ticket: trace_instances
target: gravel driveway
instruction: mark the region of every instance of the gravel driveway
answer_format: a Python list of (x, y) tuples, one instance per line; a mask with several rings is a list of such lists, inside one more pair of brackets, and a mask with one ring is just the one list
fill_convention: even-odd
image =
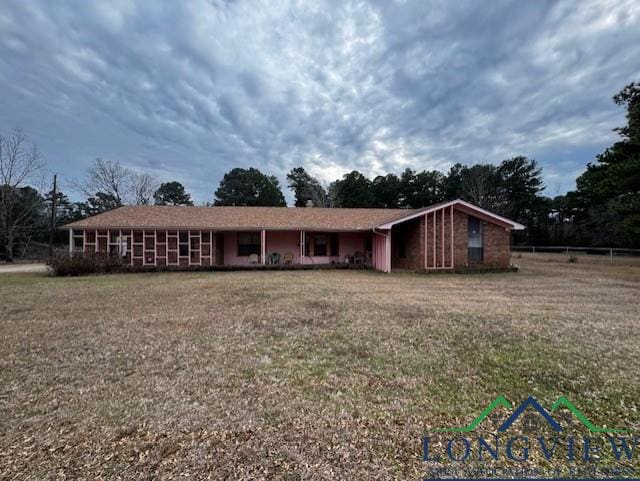
[(17, 263), (15, 264), (0, 264), (0, 274), (11, 273), (45, 273), (49, 270), (45, 263)]

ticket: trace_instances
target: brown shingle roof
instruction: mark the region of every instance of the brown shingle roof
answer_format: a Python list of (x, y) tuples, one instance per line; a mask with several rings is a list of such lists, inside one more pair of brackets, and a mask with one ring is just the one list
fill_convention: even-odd
[(145, 206), (125, 206), (68, 224), (62, 228), (74, 228), (150, 228), (232, 230), (257, 230), (262, 229), (273, 230), (346, 231), (369, 230), (381, 224), (395, 220), (415, 211), (407, 209), (332, 208), (245, 207)]

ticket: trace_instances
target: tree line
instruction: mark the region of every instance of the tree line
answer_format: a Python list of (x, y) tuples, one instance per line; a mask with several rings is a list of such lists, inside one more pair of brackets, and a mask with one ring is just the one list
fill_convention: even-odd
[[(620, 138), (596, 158), (576, 180), (576, 188), (565, 195), (546, 197), (541, 168), (533, 158), (518, 156), (503, 160), (496, 165), (489, 163), (469, 165), (456, 164), (446, 173), (433, 170), (418, 171), (408, 168), (398, 175), (391, 173), (370, 178), (355, 170), (325, 185), (301, 167), (294, 168), (285, 176), (297, 207), (374, 208), (419, 208), (459, 198), (524, 224), (527, 230), (514, 233), (514, 242), (538, 245), (606, 246), (640, 248), (640, 83), (631, 83), (613, 97), (613, 101), (626, 109), (626, 126), (615, 129)], [(0, 257), (11, 260), (25, 251), (30, 242), (44, 242), (50, 232), (48, 221), (54, 193), (42, 187), (44, 166), (36, 146), (30, 143), (22, 131), (17, 129), (5, 136), (0, 135)], [(55, 224), (60, 225), (127, 204), (148, 205), (194, 205), (191, 197), (182, 184), (176, 181), (160, 183), (153, 176), (130, 169), (115, 161), (96, 159), (81, 179), (75, 179), (68, 184), (87, 199), (73, 203), (62, 191), (55, 194), (58, 215)], [(214, 195), (213, 205), (286, 206), (286, 201), (279, 180), (254, 168), (235, 168), (224, 175)], [(64, 233), (56, 232), (57, 241), (64, 242)]]
[[(620, 139), (589, 163), (585, 172), (576, 179), (576, 189), (554, 197), (545, 196), (541, 167), (532, 159), (519, 155), (497, 164), (454, 165), (446, 174), (436, 171), (418, 171), (407, 169), (399, 175), (391, 173), (370, 179), (360, 172), (354, 170), (325, 186), (301, 167), (294, 168), (287, 175), (288, 186), (294, 193), (296, 206), (341, 207), (418, 208), (453, 199), (460, 198), (526, 225), (525, 231), (514, 233), (514, 242), (536, 245), (560, 245), (640, 248), (640, 83), (631, 83), (613, 97), (614, 103), (626, 109), (626, 125), (615, 129)], [(263, 174), (256, 169), (234, 169), (225, 175), (215, 195), (215, 205), (286, 205), (277, 178)]]

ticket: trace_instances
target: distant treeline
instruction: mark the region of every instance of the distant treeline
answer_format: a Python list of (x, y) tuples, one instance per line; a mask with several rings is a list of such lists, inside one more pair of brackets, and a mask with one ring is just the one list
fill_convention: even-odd
[[(626, 108), (627, 126), (615, 129), (621, 138), (596, 158), (576, 180), (576, 189), (554, 198), (543, 195), (542, 169), (535, 161), (524, 156), (513, 157), (497, 164), (454, 165), (446, 174), (436, 171), (416, 171), (407, 169), (399, 175), (389, 174), (370, 179), (358, 171), (352, 171), (325, 187), (301, 167), (293, 168), (287, 176), (288, 185), (295, 194), (295, 206), (355, 207), (418, 208), (457, 198), (461, 198), (526, 225), (526, 231), (514, 233), (514, 242), (538, 245), (560, 245), (624, 247), (640, 248), (640, 84), (632, 83), (613, 97), (615, 103)], [(255, 169), (233, 169), (225, 175), (215, 195), (215, 205), (286, 205), (277, 178), (265, 175)]]
[[(455, 198), (460, 198), (524, 224), (528, 229), (514, 233), (514, 243), (545, 245), (603, 246), (640, 248), (640, 84), (632, 83), (613, 97), (615, 103), (626, 108), (627, 125), (616, 129), (621, 138), (596, 158), (576, 180), (576, 190), (552, 198), (543, 194), (542, 168), (531, 158), (519, 156), (504, 160), (498, 164), (455, 165), (447, 172), (406, 170), (399, 175), (392, 173), (370, 179), (358, 171), (353, 171), (327, 185), (322, 184), (302, 167), (296, 167), (287, 174), (288, 187), (293, 191), (296, 206), (341, 207), (419, 208)], [(21, 130), (17, 129), (6, 136), (0, 136), (0, 257), (10, 260), (22, 254), (30, 242), (46, 242), (48, 238), (53, 192), (32, 187), (44, 168), (36, 147), (27, 141)], [(62, 191), (56, 191), (57, 226), (127, 204), (193, 205), (190, 195), (178, 181), (160, 183), (148, 174), (129, 169), (117, 162), (97, 159), (82, 179), (70, 181), (70, 187), (86, 196), (86, 201), (72, 203)], [(284, 206), (286, 202), (278, 179), (253, 168), (235, 168), (225, 174), (214, 194), (213, 205)], [(61, 243), (66, 240), (63, 232), (56, 232), (56, 241)]]

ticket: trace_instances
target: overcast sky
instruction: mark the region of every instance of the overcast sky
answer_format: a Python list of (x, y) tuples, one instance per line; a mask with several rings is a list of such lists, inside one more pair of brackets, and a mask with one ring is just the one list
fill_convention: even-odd
[(182, 1), (63, 1), (5, 0), (0, 3), (0, 133), (19, 125), (39, 147), (50, 170), (58, 172), (64, 182), (79, 176), (96, 157), (117, 160), (130, 167), (155, 174), (161, 181), (180, 180), (199, 202), (211, 199), (223, 174), (235, 166), (256, 167), (285, 181), (286, 172), (299, 164), (326, 183), (355, 168), (370, 176), (412, 168), (447, 170), (454, 163), (498, 162), (519, 153), (536, 159), (543, 165), (548, 196), (573, 188), (576, 175), (616, 138), (611, 129), (624, 123), (624, 112), (610, 100), (628, 82), (640, 80), (640, 3), (636, 1), (415, 1), (308, 2)]

